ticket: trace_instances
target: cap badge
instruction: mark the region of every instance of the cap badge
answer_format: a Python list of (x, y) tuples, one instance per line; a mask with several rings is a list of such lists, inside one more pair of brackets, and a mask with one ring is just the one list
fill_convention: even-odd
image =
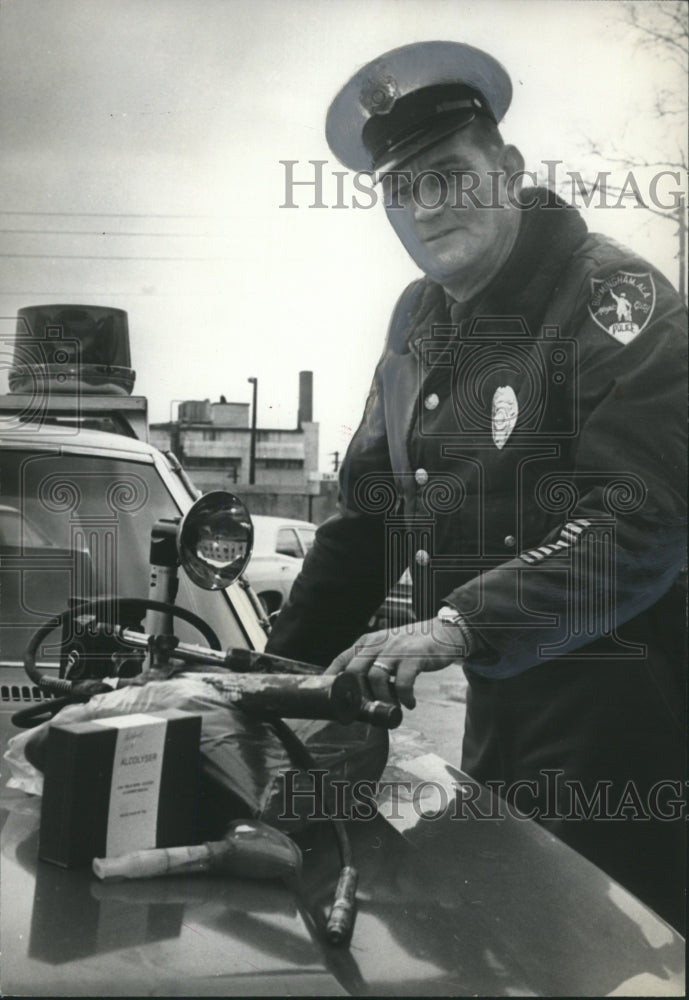
[(362, 89), (359, 100), (363, 108), (371, 115), (385, 114), (389, 113), (400, 95), (397, 82), (391, 75), (373, 80), (368, 80)]
[(644, 329), (651, 319), (656, 301), (656, 293), (652, 275), (648, 272), (637, 274), (620, 271), (603, 280), (593, 278), (591, 282), (592, 290), (588, 306), (590, 314), (596, 324), (620, 342), (626, 345)]
[(500, 386), (495, 391), (492, 402), (492, 436), (495, 446), (499, 449), (503, 448), (514, 428), (517, 420), (519, 407), (515, 391), (509, 386)]

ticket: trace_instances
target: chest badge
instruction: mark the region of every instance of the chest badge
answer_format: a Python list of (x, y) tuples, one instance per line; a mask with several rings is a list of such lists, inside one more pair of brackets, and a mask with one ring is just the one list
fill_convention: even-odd
[(517, 420), (519, 407), (515, 391), (509, 386), (500, 386), (495, 391), (492, 402), (492, 436), (495, 446), (499, 449), (503, 448), (514, 428)]

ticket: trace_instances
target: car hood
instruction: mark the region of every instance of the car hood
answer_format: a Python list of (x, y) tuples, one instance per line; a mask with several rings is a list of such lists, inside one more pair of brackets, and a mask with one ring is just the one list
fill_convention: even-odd
[[(453, 811), (452, 791), (467, 777), (431, 753), (385, 772), (396, 794), (381, 793), (379, 813), (372, 818), (346, 820), (360, 876), (357, 921), (349, 949), (325, 945), (322, 930), (339, 868), (329, 828), (317, 821), (298, 838), (305, 856), (304, 881), (299, 893), (279, 883), (197, 876), (103, 884), (86, 869), (66, 871), (37, 860), (39, 800), (4, 792), (7, 814), (2, 843), (3, 985), (4, 993), (59, 996), (98, 995), (214, 996), (283, 995), (635, 995), (653, 990), (660, 995), (683, 995), (683, 941), (668, 926), (588, 862), (533, 823), (506, 818), (499, 822), (459, 819)], [(447, 789), (445, 809), (437, 810), (439, 788)], [(424, 797), (431, 787), (436, 798), (431, 812)]]

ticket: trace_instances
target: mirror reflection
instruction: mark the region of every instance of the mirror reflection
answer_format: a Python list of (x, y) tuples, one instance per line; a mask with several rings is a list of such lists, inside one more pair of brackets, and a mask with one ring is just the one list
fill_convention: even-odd
[(222, 491), (213, 491), (199, 498), (184, 517), (178, 535), (178, 547), (181, 563), (191, 580), (204, 589), (212, 590), (226, 588), (241, 575), (249, 560), (253, 544), (253, 527), (248, 509), (242, 501), (233, 494)]

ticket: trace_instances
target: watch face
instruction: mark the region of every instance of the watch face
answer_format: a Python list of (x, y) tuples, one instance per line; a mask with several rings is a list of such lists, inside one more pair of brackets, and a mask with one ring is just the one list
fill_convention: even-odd
[(452, 608), (445, 606), (440, 609), (437, 616), (440, 620), (448, 624), (456, 624), (462, 620), (459, 612)]

